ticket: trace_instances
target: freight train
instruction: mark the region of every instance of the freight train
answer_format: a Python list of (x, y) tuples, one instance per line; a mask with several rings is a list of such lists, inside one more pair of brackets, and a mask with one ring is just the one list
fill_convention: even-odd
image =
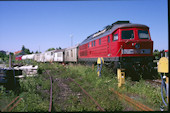
[(148, 77), (152, 77), (153, 71), (154, 73), (153, 54), (153, 42), (150, 35), (149, 28), (148, 26), (140, 24), (133, 24), (128, 21), (118, 21), (110, 25), (106, 26), (103, 30), (96, 32), (89, 36), (81, 43), (72, 47), (66, 48), (67, 49), (55, 50), (37, 54), (32, 54), (32, 56), (28, 55), (24, 55), (23, 54), (22, 59), (27, 59), (26, 56), (29, 56), (34, 60), (38, 62), (75, 62), (75, 63), (80, 62), (87, 62), (96, 63), (98, 57), (103, 57), (104, 61), (111, 64), (112, 67), (115, 73), (117, 68), (122, 68), (126, 69), (126, 73), (137, 76), (134, 74), (141, 75)]

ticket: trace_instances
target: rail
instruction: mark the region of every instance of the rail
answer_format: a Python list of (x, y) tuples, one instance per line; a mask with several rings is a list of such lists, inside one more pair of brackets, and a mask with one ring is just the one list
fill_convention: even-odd
[[(19, 98), (19, 96), (17, 96), (15, 99), (10, 102), (4, 109), (2, 109), (2, 112), (4, 112), (5, 110), (9, 109), (8, 112), (11, 112), (14, 109), (23, 98)], [(11, 108), (9, 108), (10, 106), (13, 105)], [(19, 100), (18, 99), (19, 99)], [(18, 100), (18, 101), (17, 100)]]
[(51, 112), (52, 106), (52, 79), (49, 73), (49, 71), (45, 71), (49, 76), (51, 85), (50, 92), (50, 97), (49, 110), (47, 111)]
[(83, 89), (76, 81), (71, 78), (69, 78), (70, 80), (80, 87), (85, 94), (89, 97), (90, 97), (91, 100), (97, 105), (99, 110), (102, 111), (106, 111), (96, 102), (98, 101), (96, 101)]
[(51, 88), (50, 91), (50, 101), (49, 108), (49, 112), (51, 112), (52, 104), (52, 80), (50, 75)]
[(161, 85), (161, 81), (159, 80), (145, 80), (148, 82), (154, 84)]
[(114, 88), (109, 89), (114, 92), (116, 94), (122, 99), (124, 99), (132, 105), (138, 110), (143, 111), (154, 111), (152, 109), (138, 102), (123, 94), (121, 94), (113, 89)]

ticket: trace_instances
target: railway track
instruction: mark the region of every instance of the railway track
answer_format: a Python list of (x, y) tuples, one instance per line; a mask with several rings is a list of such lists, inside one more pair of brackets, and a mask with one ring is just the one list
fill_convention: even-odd
[(161, 80), (145, 80), (148, 82), (152, 84), (155, 84), (159, 86), (161, 85)]
[(52, 106), (52, 79), (50, 75), (50, 81), (51, 85), (50, 92), (50, 99), (49, 110), (47, 111), (51, 112)]
[(83, 92), (96, 104), (97, 108), (101, 111), (106, 111), (96, 102), (98, 101), (95, 101), (93, 97), (92, 97), (79, 85), (74, 79), (70, 78), (69, 79), (82, 89)]
[[(99, 111), (106, 111), (97, 103), (99, 102), (95, 101), (93, 97), (88, 94), (86, 90), (81, 87), (74, 79), (70, 78), (68, 78), (68, 79), (77, 85), (84, 93), (84, 95), (85, 93), (87, 97), (88, 96), (90, 100), (92, 100), (96, 106)], [(50, 96), (49, 109), (48, 111), (50, 112), (54, 111), (52, 110), (53, 104), (53, 98), (52, 100), (53, 96), (52, 94), (54, 93), (52, 91), (54, 90), (52, 86), (53, 86), (53, 82), (52, 78), (50, 74), (50, 71), (49, 70), (45, 72), (48, 74), (48, 75), (50, 79), (51, 86), (50, 91)]]
[[(119, 96), (120, 99), (123, 99), (127, 101), (128, 103), (136, 108), (136, 110), (141, 111), (153, 111), (152, 109), (144, 105), (139, 102), (138, 102), (127, 96), (123, 94), (121, 94), (113, 89), (114, 88), (109, 89), (114, 92), (117, 96)], [(84, 93), (85, 94), (91, 99), (89, 100), (92, 100), (96, 106), (99, 111), (105, 111), (98, 103), (98, 102), (94, 100), (94, 98), (89, 95), (85, 90), (85, 89), (82, 88), (74, 79), (70, 78), (68, 78), (71, 82), (75, 83)], [(50, 77), (51, 84), (50, 95), (50, 99), (49, 112), (51, 112), (52, 106), (52, 79), (49, 73), (50, 72), (47, 72)], [(148, 82), (160, 85), (160, 83), (152, 80), (147, 80)]]
[(136, 110), (143, 111), (154, 111), (152, 109), (138, 102), (123, 94), (121, 94), (113, 89), (114, 88), (109, 89), (115, 93), (115, 94), (119, 96), (120, 99), (122, 99), (126, 100), (129, 104), (133, 105), (136, 109)]
[(3, 110), (2, 108), (2, 112), (6, 112), (4, 111), (10, 112), (17, 106), (22, 99), (23, 98), (21, 98), (18, 96), (10, 102)]

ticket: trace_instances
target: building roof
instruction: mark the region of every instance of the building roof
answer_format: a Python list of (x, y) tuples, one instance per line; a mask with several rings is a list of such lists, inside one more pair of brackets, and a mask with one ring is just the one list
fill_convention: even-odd
[(168, 52), (168, 50), (165, 50), (165, 52)]
[(14, 52), (14, 55), (18, 54), (22, 52), (22, 50)]

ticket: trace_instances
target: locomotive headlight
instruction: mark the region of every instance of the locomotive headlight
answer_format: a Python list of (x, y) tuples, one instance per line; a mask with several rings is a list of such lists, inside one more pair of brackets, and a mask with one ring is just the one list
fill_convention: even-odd
[(136, 44), (137, 43), (132, 43), (132, 46), (135, 46)]
[(140, 44), (138, 43), (136, 43), (135, 46), (136, 49), (139, 49), (140, 48)]

